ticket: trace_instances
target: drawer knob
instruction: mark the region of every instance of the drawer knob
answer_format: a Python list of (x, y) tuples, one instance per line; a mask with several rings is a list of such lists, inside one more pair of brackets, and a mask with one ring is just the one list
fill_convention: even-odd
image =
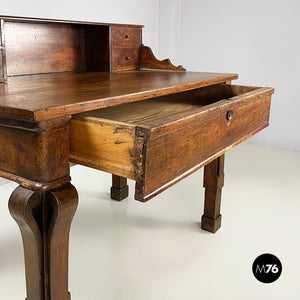
[(127, 60), (131, 60), (131, 57), (128, 56), (124, 58)]
[(234, 110), (231, 110), (227, 111), (227, 112), (226, 116), (227, 120), (231, 120), (232, 119), (233, 111)]
[(130, 37), (129, 33), (128, 35), (127, 33), (125, 36), (126, 39), (129, 39)]

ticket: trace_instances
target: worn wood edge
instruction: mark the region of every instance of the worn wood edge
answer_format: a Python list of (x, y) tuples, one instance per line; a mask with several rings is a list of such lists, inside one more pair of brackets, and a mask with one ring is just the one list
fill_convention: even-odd
[(53, 181), (41, 183), (39, 182), (33, 181), (17, 175), (1, 170), (0, 171), (0, 177), (2, 177), (9, 180), (14, 181), (23, 187), (29, 189), (33, 191), (45, 191), (57, 188), (62, 186), (67, 183), (71, 182), (71, 178), (70, 176), (66, 176)]
[[(35, 118), (35, 112), (33, 111), (27, 110), (25, 109), (5, 107), (0, 107), (0, 117), (18, 120), (24, 121), (28, 121), (32, 122), (36, 121), (37, 122), (41, 121), (42, 119), (38, 121)], [(6, 85), (6, 81), (1, 83), (5, 83)]]
[(224, 101), (229, 102), (229, 101), (236, 102), (238, 101), (245, 102), (249, 99), (248, 98), (254, 97), (257, 98), (261, 98), (266, 96), (270, 96), (274, 93), (275, 89), (271, 87), (255, 87), (251, 86), (235, 85), (231, 85), (234, 86), (239, 87), (239, 86), (243, 87), (256, 88), (253, 90), (248, 92), (232, 97), (225, 99), (224, 100)]
[[(110, 106), (119, 105), (125, 103), (129, 103), (171, 94), (190, 90), (224, 82), (227, 80), (233, 80), (238, 79), (238, 74), (229, 74), (227, 75), (213, 78), (175, 86), (162, 88), (153, 90), (149, 90), (141, 92), (137, 94), (132, 94), (113, 96), (115, 97), (103, 98), (89, 101), (81, 102), (76, 103), (76, 105), (73, 104), (65, 105), (63, 109), (60, 107), (49, 108), (33, 111), (33, 121), (39, 121), (62, 117), (68, 115), (72, 115), (97, 109), (104, 108)], [(125, 96), (129, 97), (124, 101)], [(19, 111), (19, 109), (14, 109), (15, 111)], [(1, 114), (1, 108), (0, 110), (0, 116)]]
[[(79, 102), (75, 104), (69, 104), (62, 106), (51, 107), (35, 110), (5, 107), (0, 107), (0, 116), (19, 120), (39, 122), (44, 120), (48, 120), (76, 114), (89, 111), (125, 103), (129, 103), (171, 94), (182, 92), (199, 88), (224, 82), (227, 80), (233, 80), (238, 79), (238, 74), (221, 74), (224, 76), (219, 76), (216, 73), (216, 77), (179, 85), (152, 90), (148, 90), (138, 93), (129, 94), (91, 100), (89, 101)], [(128, 98), (124, 101), (124, 97)]]
[[(165, 130), (170, 131), (169, 127), (175, 124), (181, 124), (171, 130), (172, 131), (176, 131), (180, 129), (190, 126), (192, 124), (202, 121), (219, 113), (221, 108), (223, 112), (231, 105), (240, 106), (248, 105), (250, 101), (252, 102), (261, 100), (267, 96), (271, 95), (274, 90), (273, 88), (265, 88), (248, 86), (251, 88), (255, 88), (255, 90), (244, 93), (240, 95), (222, 99), (218, 101), (204, 106), (200, 106), (189, 111), (181, 112), (171, 116), (167, 116), (154, 121), (148, 122), (142, 125), (140, 124), (136, 126), (150, 129), (151, 128), (149, 137), (153, 139), (165, 134)], [(83, 121), (98, 123), (103, 123), (115, 125), (135, 126), (133, 123), (112, 120), (89, 115), (90, 112), (84, 112), (72, 116), (72, 119), (79, 119)], [(235, 87), (246, 87), (242, 85), (235, 85)], [(188, 124), (182, 125), (183, 122)]]
[(177, 177), (171, 181), (160, 187), (160, 188), (145, 196), (136, 192), (140, 190), (136, 188), (135, 199), (142, 202), (146, 202), (155, 196), (164, 191), (178, 182), (185, 178), (199, 169), (212, 161), (221, 155), (225, 153), (242, 142), (248, 139), (259, 132), (265, 128), (269, 125), (269, 123), (265, 123), (265, 124), (256, 129), (245, 136), (237, 140), (237, 141), (221, 150), (215, 154), (194, 167), (190, 169), (181, 175)]
[(89, 112), (91, 112), (93, 111), (88, 111), (88, 112), (78, 113), (79, 114), (72, 115), (71, 120), (78, 120), (82, 122), (94, 123), (97, 124), (102, 125), (100, 124), (105, 123), (111, 125), (118, 125), (132, 127), (132, 128), (136, 126), (136, 125), (129, 123), (120, 121), (116, 121), (111, 119), (100, 118), (93, 116), (89, 116)]
[(158, 69), (163, 70), (183, 71), (187, 70), (181, 66), (183, 65), (179, 65), (177, 66), (173, 65), (169, 59), (159, 60), (155, 57), (151, 48), (142, 44), (140, 48), (139, 58), (139, 62), (140, 68)]
[[(165, 130), (169, 131), (168, 132), (180, 130), (184, 128), (188, 127), (200, 121), (206, 120), (220, 113), (220, 110), (225, 111), (228, 109), (228, 106), (234, 106), (229, 108), (234, 110), (235, 106), (241, 107), (260, 100), (269, 97), (273, 94), (274, 90), (273, 88), (257, 88), (259, 89), (229, 98), (220, 100), (211, 104), (192, 109), (192, 110), (174, 115), (172, 117), (177, 119), (170, 119), (170, 117), (166, 117), (147, 123), (143, 126), (151, 127), (151, 140), (159, 137), (165, 134)], [(172, 131), (167, 128), (172, 126), (173, 127)], [(187, 124), (183, 126), (182, 123), (186, 122)], [(179, 125), (174, 127), (174, 123)]]
[(62, 23), (66, 24), (91, 25), (100, 25), (111, 26), (132, 27), (139, 27), (143, 28), (144, 26), (145, 25), (131, 24), (126, 24), (110, 23), (106, 23), (87, 21), (67, 20), (58, 19), (54, 19), (40, 18), (30, 17), (14, 16), (0, 15), (0, 18), (9, 21), (25, 22), (46, 23)]
[(8, 118), (2, 117), (0, 115), (0, 126), (8, 128), (24, 130), (34, 132), (36, 133), (45, 132), (56, 129), (69, 127), (71, 116), (63, 117), (49, 120), (45, 121), (34, 122), (26, 120)]
[(70, 162), (74, 164), (79, 164), (88, 167), (96, 169), (102, 171), (119, 176), (135, 180), (135, 172), (133, 171), (126, 170), (116, 167), (112, 166), (107, 167), (104, 165), (94, 161), (86, 159), (84, 159), (75, 155), (70, 154), (69, 157)]

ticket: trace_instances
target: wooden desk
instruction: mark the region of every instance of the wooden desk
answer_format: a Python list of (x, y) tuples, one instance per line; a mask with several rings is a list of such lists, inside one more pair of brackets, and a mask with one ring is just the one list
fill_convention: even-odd
[(188, 72), (181, 66), (173, 66), (169, 60), (159, 61), (153, 55), (151, 49), (142, 45), (141, 26), (19, 18), (1, 16), (0, 73), (0, 176), (16, 181), (19, 185), (12, 194), (9, 201), (9, 210), (21, 229), (25, 256), (27, 300), (70, 300), (68, 289), (68, 239), (71, 222), (77, 206), (78, 197), (75, 187), (70, 183), (69, 168), (70, 161), (113, 173), (112, 199), (123, 200), (128, 194), (127, 177), (136, 180), (135, 199), (145, 202), (204, 165), (205, 206), (202, 221), (202, 229), (214, 232), (221, 226), (220, 204), (224, 175), (224, 153), (231, 148), (264, 128), (268, 125), (271, 96), (274, 89), (231, 85), (231, 81), (238, 78), (237, 74), (225, 74)]

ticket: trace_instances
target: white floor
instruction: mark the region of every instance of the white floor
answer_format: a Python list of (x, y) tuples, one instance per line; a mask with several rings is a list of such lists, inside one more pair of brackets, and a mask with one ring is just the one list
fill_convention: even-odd
[[(228, 152), (225, 162), (225, 186), (223, 190), (222, 207), (223, 220), (221, 229), (215, 234), (204, 232), (198, 227), (203, 208), (202, 169), (147, 203), (139, 203), (133, 199), (134, 182), (130, 181), (130, 197), (120, 203), (109, 200), (110, 175), (105, 173), (79, 166), (71, 168), (72, 179), (79, 192), (80, 202), (71, 230), (70, 243), (70, 290), (72, 294), (72, 300), (108, 300), (240, 300), (293, 300), (300, 299), (300, 289), (299, 285), (300, 269), (300, 153), (284, 151), (245, 143)], [(18, 227), (9, 215), (7, 207), (7, 199), (16, 185), (11, 183), (0, 187), (0, 300), (25, 299), (24, 266), (21, 239)], [(283, 266), (282, 276), (275, 282), (270, 284), (264, 284), (257, 281), (252, 274), (251, 267), (255, 258), (262, 253), (272, 253), (279, 257)]]

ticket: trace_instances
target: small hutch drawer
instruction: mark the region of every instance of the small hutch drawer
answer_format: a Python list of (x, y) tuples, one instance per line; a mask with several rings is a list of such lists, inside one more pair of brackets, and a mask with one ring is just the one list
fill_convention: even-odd
[(111, 32), (112, 46), (115, 47), (123, 47), (140, 46), (142, 41), (141, 35), (142, 31), (141, 28), (130, 27), (122, 26), (112, 26), (111, 28)]
[(173, 184), (196, 170), (242, 141), (268, 125), (271, 95), (273, 92), (273, 88), (262, 88), (221, 84), (214, 85), (171, 95), (97, 110), (74, 115), (71, 122), (71, 161), (112, 173), (116, 175), (136, 180), (136, 186), (135, 199), (142, 201), (146, 201)]
[(132, 48), (113, 48), (112, 51), (112, 61), (111, 63), (112, 67), (112, 71), (117, 71), (128, 70), (137, 69), (139, 65), (139, 45), (138, 47)]
[(111, 28), (111, 71), (117, 71), (137, 69), (139, 66), (139, 51), (141, 44), (142, 40), (141, 35), (142, 31), (140, 27), (113, 26)]

